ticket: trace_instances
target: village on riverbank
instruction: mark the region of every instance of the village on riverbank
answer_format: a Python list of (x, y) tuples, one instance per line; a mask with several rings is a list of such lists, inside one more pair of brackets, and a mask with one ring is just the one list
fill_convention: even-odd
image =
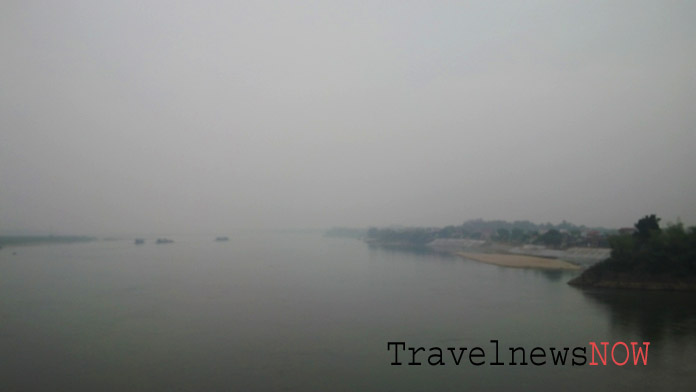
[(356, 230), (335, 228), (328, 231), (326, 235), (343, 236), (351, 236), (362, 239), (371, 246), (411, 248), (425, 248), (440, 252), (450, 253), (469, 259), (509, 267), (555, 269), (576, 269), (594, 264), (609, 257), (611, 251), (608, 240), (609, 236), (621, 232), (633, 232), (630, 228), (616, 230), (578, 226), (564, 221), (559, 224), (537, 224), (527, 221), (508, 222), (499, 220), (491, 221), (479, 219), (467, 221), (458, 226), (448, 226), (441, 228), (406, 227), (372, 228), (365, 230)]
[(410, 248), (424, 248), (456, 255), (467, 259), (506, 267), (563, 270), (584, 270), (568, 283), (577, 286), (590, 287), (671, 290), (696, 290), (696, 227), (685, 228), (682, 223), (672, 223), (663, 228), (659, 223), (660, 219), (654, 215), (646, 215), (633, 226), (616, 230), (576, 226), (569, 223), (537, 225), (527, 221), (514, 222), (474, 220), (461, 225), (442, 228), (370, 228), (360, 235), (358, 231), (346, 229), (331, 229), (326, 235), (348, 235), (361, 238), (371, 246)]

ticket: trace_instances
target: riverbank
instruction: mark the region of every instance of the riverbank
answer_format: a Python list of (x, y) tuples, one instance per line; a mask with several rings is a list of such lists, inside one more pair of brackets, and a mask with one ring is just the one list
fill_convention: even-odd
[(519, 268), (535, 268), (546, 269), (569, 270), (577, 270), (581, 268), (574, 264), (562, 260), (547, 258), (531, 256), (511, 254), (487, 253), (457, 252), (455, 254), (462, 257), (476, 261), (508, 267)]
[(696, 291), (696, 277), (690, 276), (676, 276), (669, 274), (663, 274), (653, 275), (634, 272), (598, 271), (595, 269), (589, 269), (582, 274), (569, 281), (569, 285), (578, 287), (595, 288), (628, 289), (655, 290), (688, 291)]
[(96, 241), (98, 238), (85, 236), (0, 236), (0, 247), (20, 246), (24, 246), (44, 244), (64, 243), (85, 242)]

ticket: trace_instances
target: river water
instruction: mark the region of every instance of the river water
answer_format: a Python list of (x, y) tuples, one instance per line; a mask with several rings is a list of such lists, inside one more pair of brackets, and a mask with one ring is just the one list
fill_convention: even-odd
[[(696, 297), (689, 293), (583, 290), (565, 284), (576, 272), (551, 272), (505, 268), (440, 254), (373, 248), (352, 239), (325, 238), (315, 233), (267, 232), (240, 232), (230, 236), (230, 242), (212, 242), (213, 237), (174, 237), (176, 243), (135, 245), (130, 240), (8, 248), (0, 250), (0, 391), (62, 390), (67, 391), (321, 391), (524, 390), (691, 390), (696, 381)], [(589, 363), (591, 342), (619, 342), (650, 342), (647, 364), (617, 366), (609, 359), (607, 366), (574, 366), (570, 364), (554, 366), (547, 354), (545, 366), (530, 363), (529, 352), (535, 348), (585, 347)], [(410, 351), (398, 353), (402, 366), (393, 366), (395, 350), (388, 351), (387, 342), (403, 342), (408, 346), (427, 348), (416, 357), (422, 366), (409, 366)], [(473, 366), (466, 352), (458, 366), (445, 348), (482, 347), (484, 365)], [(524, 347), (529, 365), (510, 365), (510, 347)], [(427, 363), (430, 347), (442, 347), (444, 365), (432, 366)], [(502, 366), (493, 366), (497, 348), (490, 340), (497, 340)]]

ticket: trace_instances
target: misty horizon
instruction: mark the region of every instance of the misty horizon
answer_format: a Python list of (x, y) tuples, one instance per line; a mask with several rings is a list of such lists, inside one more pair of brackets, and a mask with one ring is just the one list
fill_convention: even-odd
[(100, 236), (157, 233), (223, 234), (242, 229), (416, 226), (442, 227), (476, 219), (559, 223), (564, 220), (589, 227), (628, 228), (646, 214), (657, 214), (664, 223), (681, 221), (688, 226), (696, 224), (696, 180), (693, 150), (696, 145), (696, 39), (696, 4), (689, 2), (632, 2), (432, 4), (273, 3), (259, 2), (186, 4), (121, 2), (110, 4), (71, 1), (56, 3), (21, 2), (0, 6), (0, 69), (0, 234), (79, 234)]

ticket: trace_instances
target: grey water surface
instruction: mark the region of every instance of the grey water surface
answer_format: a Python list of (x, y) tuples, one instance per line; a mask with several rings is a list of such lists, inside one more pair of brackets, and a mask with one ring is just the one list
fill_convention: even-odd
[[(565, 284), (577, 272), (544, 272), (536, 270), (504, 268), (441, 254), (372, 248), (357, 240), (323, 237), (317, 233), (267, 232), (241, 232), (230, 234), (230, 242), (213, 242), (214, 236), (174, 238), (175, 243), (135, 245), (131, 240), (9, 248), (0, 250), (0, 391), (60, 390), (65, 391), (313, 391), (524, 390), (689, 390), (696, 380), (696, 296), (686, 293), (623, 291), (584, 291)], [(509, 347), (541, 348), (587, 347), (589, 342), (650, 342), (647, 365), (572, 366), (570, 356), (565, 366), (554, 366), (547, 355), (545, 365), (510, 365)], [(485, 353), (483, 366), (472, 366), (467, 351), (457, 366), (445, 350), (442, 366), (428, 365), (429, 347), (480, 347)], [(389, 341), (405, 342), (407, 346), (427, 348), (417, 356), (422, 366), (408, 366), (411, 352), (399, 353), (402, 366), (391, 366), (395, 353), (386, 349)], [(491, 340), (498, 340), (501, 366), (492, 366), (497, 352)]]

